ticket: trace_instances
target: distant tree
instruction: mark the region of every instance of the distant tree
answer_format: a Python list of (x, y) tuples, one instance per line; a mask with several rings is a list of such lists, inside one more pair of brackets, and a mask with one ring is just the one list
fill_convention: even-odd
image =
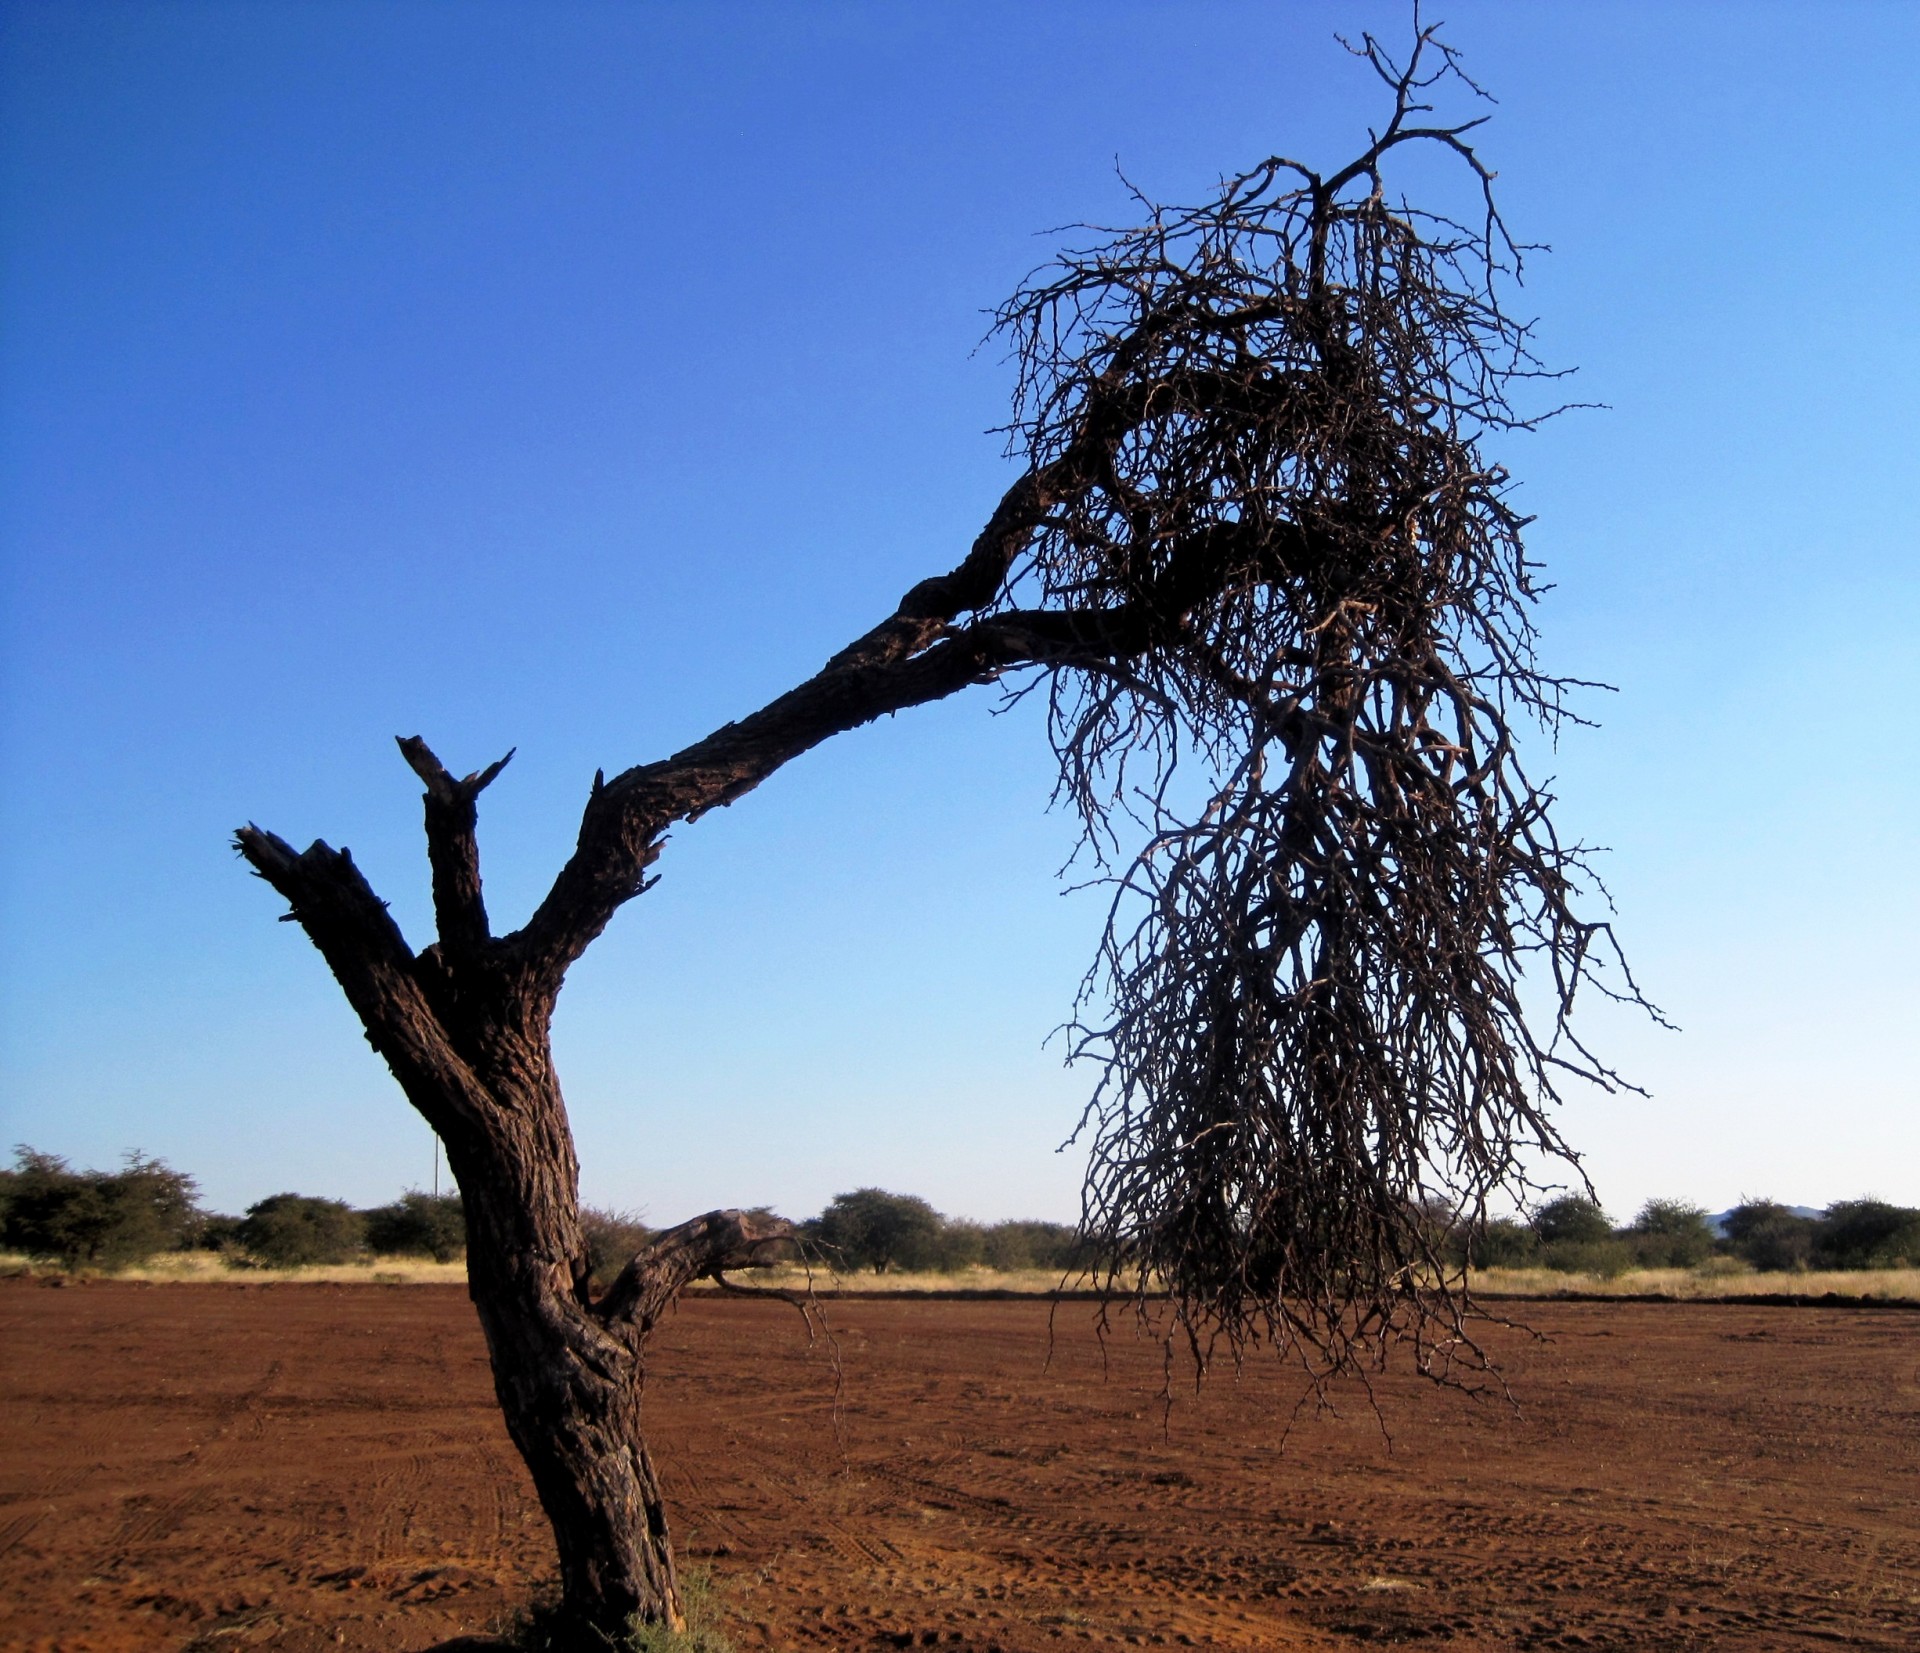
[(1692, 1268), (1697, 1266), (1714, 1254), (1716, 1238), (1703, 1208), (1681, 1200), (1649, 1199), (1624, 1235), (1637, 1262), (1646, 1267)]
[(458, 1193), (436, 1196), (413, 1189), (392, 1204), (362, 1212), (365, 1246), (375, 1254), (429, 1256), (441, 1263), (457, 1260), (465, 1250), (465, 1225)]
[(1613, 1224), (1599, 1204), (1590, 1198), (1568, 1195), (1550, 1202), (1536, 1212), (1530, 1225), (1543, 1244), (1591, 1244), (1612, 1239), (1614, 1231)]
[(68, 1267), (121, 1268), (191, 1244), (201, 1220), (193, 1178), (139, 1152), (129, 1153), (120, 1172), (73, 1171), (64, 1159), (21, 1146), (9, 1175), (3, 1237), (6, 1246), (34, 1257), (58, 1261)]
[(1045, 1269), (1066, 1272), (1086, 1268), (1095, 1261), (1095, 1247), (1071, 1225), (1040, 1221), (1014, 1220), (997, 1223), (985, 1230), (983, 1237), (983, 1260), (990, 1267), (1001, 1270)]
[(1467, 1236), (1467, 1254), (1473, 1266), (1484, 1268), (1522, 1268), (1538, 1265), (1541, 1255), (1541, 1238), (1532, 1227), (1510, 1218), (1493, 1218), (1485, 1221), (1477, 1231)]
[(1613, 1276), (1633, 1265), (1635, 1255), (1628, 1242), (1617, 1234), (1608, 1216), (1595, 1200), (1570, 1194), (1549, 1203), (1536, 1212), (1530, 1226), (1538, 1242), (1538, 1263), (1550, 1269)]
[(267, 1266), (287, 1268), (349, 1262), (362, 1254), (365, 1243), (365, 1219), (344, 1201), (282, 1192), (250, 1206), (237, 1232), (241, 1244), (250, 1259)]
[(1814, 1222), (1783, 1205), (1768, 1199), (1745, 1200), (1725, 1215), (1723, 1233), (1728, 1250), (1758, 1270), (1789, 1271), (1804, 1268), (1810, 1260), (1815, 1230)]
[(940, 1215), (922, 1198), (870, 1187), (835, 1196), (822, 1213), (802, 1226), (803, 1237), (822, 1249), (837, 1268), (870, 1269), (879, 1275), (894, 1270), (918, 1270), (938, 1265), (943, 1224)]
[(941, 1272), (958, 1272), (982, 1266), (985, 1262), (986, 1231), (982, 1225), (970, 1221), (949, 1219), (942, 1217), (934, 1244), (930, 1266)]
[(1920, 1264), (1920, 1209), (1904, 1208), (1871, 1197), (1837, 1203), (1828, 1208), (1813, 1226), (1812, 1261), (1823, 1266), (1845, 1269), (1899, 1267)]
[[(1083, 1123), (1091, 1144), (1082, 1218), (1105, 1283), (1134, 1292), (1143, 1314), (1170, 1292), (1164, 1336), (1239, 1351), (1258, 1341), (1295, 1354), (1318, 1381), (1410, 1341), (1423, 1371), (1456, 1381), (1474, 1352), (1462, 1282), (1420, 1212), (1431, 1196), (1471, 1222), (1539, 1156), (1566, 1152), (1550, 1113), (1567, 1074), (1613, 1084), (1569, 1026), (1578, 988), (1619, 967), (1610, 990), (1638, 1001), (1604, 924), (1584, 916), (1586, 866), (1518, 759), (1519, 726), (1559, 721), (1564, 686), (1535, 665), (1532, 608), (1539, 592), (1508, 475), (1484, 444), (1536, 421), (1514, 401), (1541, 374), (1505, 301), (1519, 266), (1465, 122), (1429, 122), (1442, 83), (1477, 92), (1430, 27), (1400, 64), (1369, 36), (1354, 49), (1385, 83), (1392, 107), (1358, 155), (1329, 172), (1270, 157), (1189, 209), (1141, 204), (1141, 223), (1063, 252), (997, 312), (1018, 371), (1010, 439), (1015, 474), (967, 551), (791, 690), (668, 757), (593, 780), (570, 857), (522, 928), (496, 936), (481, 893), (476, 801), (507, 761), (458, 777), (416, 736), (399, 744), (422, 783), (437, 939), (416, 953), (347, 851), (241, 828), (236, 845), (316, 946), (407, 1097), (444, 1141), (467, 1206), (469, 1279), (507, 1424), (556, 1533), (565, 1615), (580, 1646), (680, 1615), (665, 1510), (640, 1423), (649, 1331), (688, 1281), (762, 1259), (792, 1228), (721, 1210), (656, 1233), (604, 1290), (596, 1286), (549, 1027), (566, 974), (622, 906), (647, 889), (672, 827), (738, 801), (793, 758), (871, 721), (993, 681), (1044, 696), (1063, 798), (1116, 893), (1071, 1044), (1100, 1074)], [(1416, 209), (1383, 176), (1411, 144), (1457, 160), (1468, 205), (1453, 216)]]
[(653, 1231), (632, 1211), (587, 1207), (580, 1213), (587, 1250), (589, 1278), (601, 1291), (609, 1288), (631, 1259), (648, 1245)]

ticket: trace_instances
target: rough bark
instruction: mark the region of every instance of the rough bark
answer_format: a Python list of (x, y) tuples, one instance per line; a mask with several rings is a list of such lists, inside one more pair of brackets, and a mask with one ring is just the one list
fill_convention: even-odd
[(680, 1624), (681, 1612), (665, 1504), (642, 1430), (646, 1336), (685, 1285), (701, 1276), (754, 1265), (793, 1232), (784, 1222), (735, 1211), (713, 1211), (655, 1236), (596, 1300), (579, 1208), (577, 1160), (547, 1038), (552, 1002), (511, 946), (488, 933), (473, 839), (476, 796), (502, 765), (455, 781), (418, 738), (401, 741), (403, 754), (426, 783), (426, 819), (441, 940), (415, 955), (346, 852), (318, 842), (303, 853), (252, 826), (237, 835), (241, 853), (281, 893), (322, 954), (411, 1102), (442, 1138), (466, 1208), (469, 1290), (485, 1335), (502, 1412), (553, 1528), (560, 1562), (564, 1616), (584, 1647), (603, 1647), (636, 1620)]

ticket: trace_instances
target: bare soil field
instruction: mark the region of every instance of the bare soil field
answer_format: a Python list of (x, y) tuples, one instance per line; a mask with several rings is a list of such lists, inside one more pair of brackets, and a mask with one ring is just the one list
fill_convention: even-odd
[[(1163, 1421), (1158, 1349), (1121, 1334), (1101, 1354), (1087, 1303), (1060, 1306), (1050, 1354), (1046, 1303), (847, 1299), (828, 1307), (845, 1371), (838, 1404), (829, 1354), (778, 1304), (690, 1299), (656, 1339), (648, 1403), (685, 1558), (712, 1571), (738, 1649), (1039, 1648), (1168, 1645), (1295, 1650), (1413, 1642), (1452, 1649), (1912, 1649), (1920, 1645), (1920, 1314), (1906, 1309), (1562, 1302), (1514, 1306), (1548, 1341), (1492, 1335), (1521, 1406), (1469, 1402), (1398, 1374), (1375, 1385), (1391, 1448), (1363, 1396), (1350, 1393), (1337, 1416), (1301, 1414), (1282, 1445), (1297, 1386), (1269, 1360), (1182, 1397)], [(551, 1542), (494, 1407), (476, 1320), (458, 1287), (78, 1284), (0, 1281), (0, 1645), (33, 1653), (232, 1648), (415, 1650), (495, 1626), (552, 1577)]]

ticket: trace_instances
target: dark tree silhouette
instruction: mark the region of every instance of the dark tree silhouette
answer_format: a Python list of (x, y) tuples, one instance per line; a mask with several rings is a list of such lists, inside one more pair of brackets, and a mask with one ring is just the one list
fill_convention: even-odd
[(870, 1187), (835, 1196), (820, 1215), (801, 1226), (801, 1235), (811, 1248), (818, 1248), (840, 1268), (871, 1268), (875, 1273), (935, 1266), (943, 1227), (942, 1218), (925, 1199)]
[[(1331, 173), (1272, 158), (1194, 209), (1161, 209), (1038, 272), (998, 313), (1019, 365), (1011, 448), (1021, 468), (965, 556), (787, 694), (665, 759), (594, 779), (573, 853), (526, 924), (496, 936), (481, 899), (476, 801), (507, 760), (457, 779), (417, 736), (399, 745), (422, 782), (438, 939), (415, 953), (346, 852), (243, 828), (237, 846), (316, 944), (409, 1099), (444, 1141), (465, 1202), (470, 1282), (506, 1419), (556, 1531), (566, 1611), (582, 1636), (680, 1616), (664, 1508), (640, 1427), (647, 1333), (684, 1285), (763, 1258), (792, 1229), (756, 1213), (717, 1210), (651, 1237), (603, 1293), (591, 1289), (573, 1143), (550, 1053), (549, 1024), (566, 973), (621, 906), (646, 889), (669, 827), (736, 800), (822, 740), (985, 682), (1048, 695), (1060, 783), (1115, 901), (1076, 1025), (1076, 1053), (1097, 1064), (1085, 1222), (1108, 1284), (1165, 1291), (1196, 1355), (1270, 1339), (1324, 1378), (1410, 1335), (1423, 1368), (1443, 1377), (1474, 1353), (1435, 1203), (1471, 1222), (1532, 1151), (1566, 1153), (1550, 1118), (1557, 1073), (1612, 1081), (1567, 1030), (1576, 989), (1613, 956), (1607, 927), (1575, 914), (1583, 869), (1516, 757), (1515, 720), (1557, 723), (1564, 685), (1535, 668), (1528, 608), (1536, 593), (1505, 471), (1480, 451), (1487, 436), (1532, 423), (1509, 399), (1519, 381), (1542, 376), (1503, 300), (1519, 265), (1465, 124), (1425, 124), (1436, 86), (1478, 92), (1430, 28), (1401, 65), (1369, 37), (1353, 49), (1387, 84), (1393, 112), (1359, 157)], [(1459, 221), (1390, 201), (1381, 169), (1409, 144), (1451, 153), (1472, 196)]]

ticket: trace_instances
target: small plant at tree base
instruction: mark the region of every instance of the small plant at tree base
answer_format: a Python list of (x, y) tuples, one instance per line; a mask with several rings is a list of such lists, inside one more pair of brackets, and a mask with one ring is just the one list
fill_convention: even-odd
[(515, 1653), (643, 1653), (734, 1653), (733, 1645), (719, 1627), (724, 1612), (721, 1591), (705, 1568), (692, 1568), (680, 1575), (679, 1584), (683, 1621), (678, 1629), (662, 1621), (645, 1622), (636, 1615), (623, 1631), (611, 1634), (588, 1627), (583, 1631), (558, 1601), (540, 1602), (516, 1614), (503, 1636)]

